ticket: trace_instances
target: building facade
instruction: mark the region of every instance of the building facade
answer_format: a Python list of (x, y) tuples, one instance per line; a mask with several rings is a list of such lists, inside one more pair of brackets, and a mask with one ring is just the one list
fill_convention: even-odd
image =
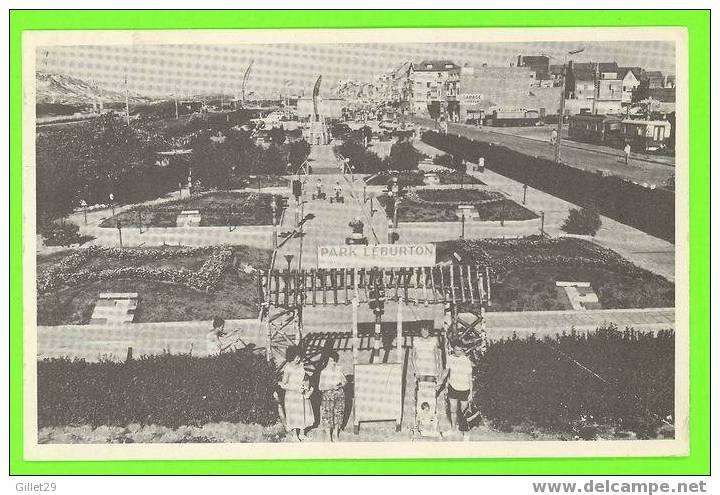
[(409, 67), (410, 91), (409, 99), (412, 113), (433, 118), (439, 118), (447, 115), (447, 118), (454, 121), (459, 120), (459, 90), (461, 67), (449, 60), (425, 60), (418, 63), (414, 63)]
[(623, 96), (622, 81), (619, 77), (619, 68), (615, 62), (605, 63), (570, 63), (568, 65), (566, 84), (566, 93), (568, 100), (566, 104), (567, 113), (574, 114), (588, 112), (595, 114), (616, 114), (621, 113)]

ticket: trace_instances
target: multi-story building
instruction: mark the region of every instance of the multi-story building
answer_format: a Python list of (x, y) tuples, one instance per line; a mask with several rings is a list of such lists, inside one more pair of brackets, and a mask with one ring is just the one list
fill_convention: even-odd
[(568, 98), (566, 105), (567, 113), (574, 114), (587, 111), (596, 114), (616, 114), (622, 112), (622, 81), (619, 77), (619, 68), (615, 62), (607, 63), (575, 63), (569, 62), (566, 78), (566, 94)]
[(535, 79), (535, 73), (530, 67), (492, 67), (482, 66), (470, 72), (466, 70), (462, 76), (459, 88), (459, 101), (460, 119), (464, 121), (470, 119), (480, 119), (485, 114), (494, 109), (503, 108), (510, 108), (525, 109), (530, 105), (529, 98), (531, 87)]
[(459, 90), (461, 67), (449, 60), (425, 60), (418, 63), (411, 64), (409, 71), (409, 77), (411, 86), (410, 99), (412, 113), (438, 118), (446, 115), (451, 120), (459, 120)]
[(535, 79), (539, 81), (551, 79), (550, 70), (549, 57), (543, 55), (535, 56), (527, 56), (519, 55), (517, 61), (517, 67), (527, 67), (531, 69), (535, 72)]

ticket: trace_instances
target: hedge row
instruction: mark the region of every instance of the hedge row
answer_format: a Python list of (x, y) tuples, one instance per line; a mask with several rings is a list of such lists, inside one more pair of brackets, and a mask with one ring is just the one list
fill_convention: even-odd
[(656, 438), (674, 422), (674, 334), (670, 329), (656, 333), (631, 330), (621, 331), (613, 324), (588, 334), (572, 332), (540, 340), (532, 336), (522, 339), (515, 337), (490, 343), (484, 357), (475, 364), (475, 403), (494, 426), (506, 431), (520, 425), (563, 432), (586, 439), (593, 439), (609, 429), (634, 433), (639, 438)]
[(108, 361), (89, 363), (83, 360), (55, 359), (38, 361), (38, 427), (77, 425), (108, 426), (146, 425), (151, 424), (176, 428), (183, 425), (199, 425), (218, 422), (242, 423), (269, 426), (278, 422), (277, 406), (273, 394), (277, 381), (277, 374), (273, 364), (266, 361), (264, 356), (245, 351), (238, 351), (211, 357), (194, 357), (187, 355), (163, 355), (143, 358), (122, 363)]
[(484, 157), (487, 168), (502, 175), (580, 206), (594, 205), (603, 215), (657, 237), (674, 243), (675, 223), (675, 192), (660, 188), (651, 189), (615, 176), (584, 170), (549, 160), (531, 156), (500, 146), (489, 143), (471, 140), (466, 137), (429, 131), (421, 136), (424, 142), (451, 154), (455, 154), (475, 163), (479, 157)]

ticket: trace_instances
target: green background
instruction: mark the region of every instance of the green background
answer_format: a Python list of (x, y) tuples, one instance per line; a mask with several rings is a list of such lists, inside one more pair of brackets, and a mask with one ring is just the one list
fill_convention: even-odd
[[(710, 398), (709, 293), (710, 287), (709, 182), (710, 11), (345, 11), (38, 11), (22, 10), (10, 12), (10, 292), (10, 473), (16, 475), (73, 474), (429, 474), (710, 474)], [(579, 27), (584, 26), (683, 26), (687, 28), (689, 42), (690, 202), (690, 337), (691, 345), (690, 368), (690, 456), (653, 458), (582, 458), (383, 460), (306, 460), (110, 461), (27, 461), (23, 459), (22, 376), (22, 157), (21, 153), (22, 101), (21, 35), (24, 30), (124, 29), (339, 28), (468, 27)]]

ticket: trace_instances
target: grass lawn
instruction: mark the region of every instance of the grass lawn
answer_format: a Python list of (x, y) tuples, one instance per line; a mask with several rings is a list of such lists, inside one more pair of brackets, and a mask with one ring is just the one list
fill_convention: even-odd
[[(272, 225), (272, 194), (241, 191), (214, 191), (195, 195), (191, 197), (144, 206), (140, 205), (119, 213), (112, 217), (104, 220), (99, 226), (107, 228), (116, 228), (118, 220), (123, 227), (139, 227), (142, 220), (142, 227), (175, 227), (178, 214), (184, 210), (199, 210), (202, 217), (200, 226), (239, 226)], [(278, 207), (281, 205), (278, 197)], [(278, 209), (278, 219), (281, 213)]]
[(466, 263), (476, 263), (489, 266), (494, 273), (490, 311), (564, 310), (572, 308), (564, 292), (556, 287), (556, 281), (590, 282), (597, 295), (603, 309), (659, 307), (674, 307), (675, 285), (662, 277), (636, 266), (616, 253), (587, 241), (571, 238), (545, 239), (535, 236), (522, 239), (489, 239), (466, 241), (450, 241), (438, 243), (438, 259), (443, 259), (456, 251)]
[[(206, 320), (218, 315), (231, 319), (257, 316), (256, 275), (246, 273), (239, 267), (244, 263), (260, 269), (268, 265), (271, 252), (244, 246), (231, 246), (232, 255), (227, 263), (220, 268), (218, 277), (211, 290), (201, 290), (178, 281), (140, 278), (131, 273), (110, 277), (103, 276), (78, 283), (61, 283), (47, 291), (38, 291), (38, 325), (84, 324), (89, 323), (99, 292), (137, 292), (140, 296), (135, 322)], [(53, 272), (60, 278), (64, 272), (75, 273), (105, 273), (131, 267), (135, 269), (165, 270), (172, 274), (178, 271), (200, 272), (204, 265), (212, 255), (212, 250), (189, 250), (191, 254), (179, 256), (165, 256), (180, 248), (175, 247), (158, 248), (127, 248), (123, 250), (98, 250), (78, 267), (63, 268), (60, 264), (76, 251), (68, 251), (47, 256), (38, 256), (38, 280)], [(115, 254), (128, 249), (137, 253), (164, 252), (164, 256), (149, 256), (145, 259), (123, 259)]]
[[(477, 221), (499, 221), (528, 220), (537, 218), (536, 214), (497, 192), (479, 189), (458, 189), (420, 189), (409, 192), (403, 200), (398, 211), (398, 218), (400, 222), (455, 222), (460, 220), (456, 212), (459, 205), (474, 205), (478, 213)], [(393, 214), (386, 196), (381, 196), (377, 198), (386, 209), (387, 213), (391, 218)]]

